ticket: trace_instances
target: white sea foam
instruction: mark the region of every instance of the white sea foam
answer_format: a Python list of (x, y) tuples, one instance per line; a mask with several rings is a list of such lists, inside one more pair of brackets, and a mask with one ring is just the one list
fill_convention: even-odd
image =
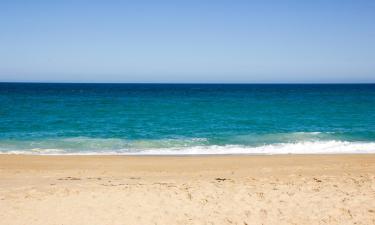
[(3, 154), (26, 154), (49, 155), (212, 155), (235, 154), (266, 154), (264, 155), (273, 154), (348, 154), (355, 153), (359, 154), (370, 153), (375, 153), (375, 142), (357, 142), (337, 141), (331, 140), (333, 141), (309, 141), (293, 143), (287, 143), (273, 144), (254, 147), (237, 145), (230, 145), (220, 146), (216, 145), (206, 146), (195, 146), (171, 148), (153, 148), (141, 150), (118, 149), (112, 150), (106, 150), (100, 151), (96, 150), (76, 151), (67, 151), (59, 149), (35, 149), (15, 151), (14, 150), (4, 151), (0, 152)]
[(199, 146), (182, 149), (161, 149), (147, 150), (130, 154), (149, 155), (176, 155), (183, 154), (187, 155), (212, 154), (338, 154), (361, 153), (375, 153), (375, 142), (369, 142), (365, 143), (359, 142), (327, 141), (320, 141), (318, 142), (310, 142), (288, 143), (267, 145), (255, 147), (233, 145), (221, 146)]

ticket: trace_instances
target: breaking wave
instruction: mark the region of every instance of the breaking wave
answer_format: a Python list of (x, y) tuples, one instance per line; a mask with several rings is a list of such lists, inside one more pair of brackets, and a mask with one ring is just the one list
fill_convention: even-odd
[(257, 134), (233, 136), (214, 139), (202, 138), (179, 138), (148, 140), (134, 140), (111, 138), (94, 138), (84, 137), (29, 140), (0, 140), (0, 154), (25, 154), (48, 155), (205, 155), (228, 154), (339, 154), (362, 153), (375, 153), (375, 142), (369, 141), (357, 141), (343, 138), (332, 133), (306, 132), (296, 132), (294, 133), (268, 134), (261, 135)]

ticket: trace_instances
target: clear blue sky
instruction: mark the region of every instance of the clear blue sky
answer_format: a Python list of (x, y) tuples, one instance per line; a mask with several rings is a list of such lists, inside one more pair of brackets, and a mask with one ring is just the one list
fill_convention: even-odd
[(24, 1), (0, 1), (0, 81), (88, 82), (268, 82), (375, 82), (375, 0), (353, 0), (269, 1), (219, 1), (140, 1)]

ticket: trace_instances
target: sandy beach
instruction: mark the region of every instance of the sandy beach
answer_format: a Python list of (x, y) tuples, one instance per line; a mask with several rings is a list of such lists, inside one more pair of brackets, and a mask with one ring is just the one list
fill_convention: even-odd
[(295, 155), (273, 156), (199, 156), (179, 157), (169, 156), (165, 157), (93, 156), (44, 156), (0, 155), (0, 225), (28, 225), (41, 224), (45, 225), (144, 224), (289, 224), (375, 224), (375, 155)]

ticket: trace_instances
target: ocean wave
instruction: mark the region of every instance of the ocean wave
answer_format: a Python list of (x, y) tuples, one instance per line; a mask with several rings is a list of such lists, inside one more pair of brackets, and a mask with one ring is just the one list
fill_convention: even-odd
[(158, 139), (147, 139), (133, 140), (117, 138), (102, 138), (80, 137), (70, 137), (68, 138), (50, 138), (22, 140), (15, 139), (7, 140), (0, 140), (0, 153), (38, 154), (86, 154), (86, 152), (94, 154), (104, 152), (104, 153), (119, 152), (136, 152), (144, 150), (157, 149), (184, 148), (195, 146), (207, 145), (207, 138), (180, 138)]
[(375, 142), (364, 143), (360, 142), (329, 141), (319, 141), (317, 142), (307, 142), (287, 143), (266, 145), (254, 147), (233, 145), (221, 146), (198, 146), (182, 149), (156, 149), (137, 152), (136, 155), (197, 155), (202, 154), (206, 155), (215, 154), (339, 154), (362, 153), (375, 153)]
[(372, 140), (354, 140), (350, 135), (341, 133), (329, 132), (291, 132), (285, 133), (247, 134), (208, 138), (190, 137), (180, 137), (156, 139), (140, 139), (106, 138), (80, 137), (45, 138), (39, 139), (16, 139), (0, 140), (0, 154), (24, 154), (47, 155), (190, 155), (231, 154), (291, 154), (358, 153), (375, 153), (375, 142)]
[(338, 134), (331, 132), (289, 132), (285, 133), (272, 133), (258, 134), (254, 133), (241, 135), (229, 136), (224, 138), (224, 140), (230, 143), (240, 145), (249, 145), (253, 146), (260, 145), (264, 145), (280, 143), (292, 143), (310, 141), (321, 141), (336, 140), (340, 140)]
[(13, 150), (1, 151), (1, 154), (26, 154), (49, 155), (214, 155), (237, 154), (262, 154), (266, 155), (273, 154), (354, 154), (375, 153), (375, 142), (359, 142), (333, 141), (311, 141), (291, 143), (285, 143), (265, 145), (255, 147), (238, 145), (226, 145), (222, 146), (214, 145), (205, 146), (201, 145), (197, 146), (162, 148), (136, 149), (129, 151), (129, 149), (93, 150), (88, 149), (84, 151), (77, 151), (58, 149), (39, 149), (39, 148), (19, 150)]

